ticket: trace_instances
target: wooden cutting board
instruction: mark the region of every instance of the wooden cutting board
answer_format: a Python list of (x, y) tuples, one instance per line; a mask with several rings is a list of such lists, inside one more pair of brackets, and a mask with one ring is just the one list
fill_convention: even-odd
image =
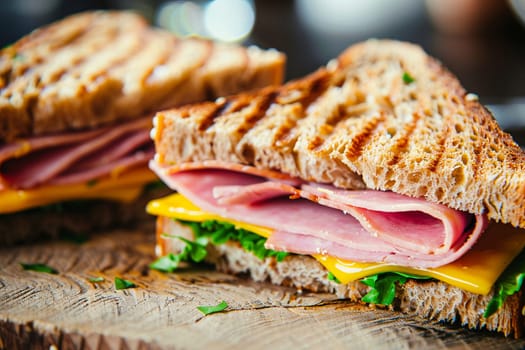
[[(165, 274), (149, 270), (147, 266), (154, 258), (153, 228), (126, 232), (122, 230), (96, 235), (83, 244), (61, 241), (14, 247), (0, 247), (0, 349), (137, 349), (192, 348), (225, 349), (245, 348), (256, 349), (299, 349), (312, 348), (335, 349), (413, 349), (467, 348), (500, 349), (525, 348), (525, 341), (505, 338), (500, 335), (483, 332), (475, 332), (417, 319), (411, 316), (347, 304), (325, 294), (300, 293), (292, 289), (254, 283), (244, 279), (215, 272), (204, 267), (194, 268), (171, 274)], [(55, 268), (59, 274), (42, 273), (22, 270), (20, 263), (44, 263)], [(217, 304), (223, 300), (229, 304), (224, 312), (204, 316), (197, 310), (196, 306)], [(123, 290), (115, 290), (114, 277), (125, 278), (136, 283), (137, 287)], [(101, 276), (104, 282), (92, 283), (88, 279)]]

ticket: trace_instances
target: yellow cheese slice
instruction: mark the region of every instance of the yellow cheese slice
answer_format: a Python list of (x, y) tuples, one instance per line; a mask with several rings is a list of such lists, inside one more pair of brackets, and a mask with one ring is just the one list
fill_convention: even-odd
[[(492, 223), (473, 248), (465, 255), (453, 263), (437, 268), (413, 268), (396, 265), (377, 263), (363, 263), (344, 260), (330, 256), (314, 255), (316, 259), (338, 278), (341, 283), (346, 283), (379, 273), (392, 272), (399, 272), (432, 277), (473, 293), (484, 295), (488, 293), (497, 279), (510, 263), (525, 248), (525, 232), (509, 225)], [(191, 221), (215, 220), (232, 223), (238, 228), (245, 229), (265, 237), (269, 237), (273, 230), (269, 228), (232, 220), (201, 210), (181, 194), (173, 194), (166, 197), (151, 201), (147, 206), (147, 212), (153, 215), (162, 216)]]
[(111, 176), (95, 181), (78, 184), (66, 185), (42, 186), (34, 189), (26, 190), (6, 190), (0, 191), (0, 214), (11, 213), (35, 207), (69, 200), (86, 199), (109, 199), (124, 202), (131, 202), (139, 196), (145, 184), (156, 180), (157, 178), (148, 168), (144, 167), (130, 170), (122, 173), (117, 176)]

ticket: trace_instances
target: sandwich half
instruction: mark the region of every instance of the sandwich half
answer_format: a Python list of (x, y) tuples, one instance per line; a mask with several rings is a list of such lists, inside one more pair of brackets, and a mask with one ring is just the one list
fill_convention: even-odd
[(522, 284), (525, 268), (521, 254), (525, 244), (525, 155), (509, 134), (502, 131), (490, 113), (440, 63), (413, 44), (385, 40), (370, 40), (350, 47), (335, 60), (310, 75), (284, 85), (156, 113), (152, 134), (157, 152), (149, 167), (176, 193), (149, 203), (146, 211), (157, 216), (157, 254), (161, 257), (150, 266), (159, 270), (172, 271), (183, 261), (208, 261), (224, 271), (249, 274), (255, 280), (296, 287), (303, 290), (331, 292), (349, 300), (388, 307), (428, 319), (457, 323), (473, 329), (486, 329), (520, 337), (524, 329)]
[(155, 152), (149, 134), (153, 112), (182, 104), (206, 100), (237, 92), (282, 83), (285, 56), (277, 51), (221, 44), (199, 39), (181, 39), (169, 33), (149, 26), (143, 17), (130, 12), (111, 12), (97, 11), (77, 14), (37, 30), (0, 51), (0, 243), (11, 243), (38, 237), (55, 236), (62, 231), (81, 232), (146, 218), (143, 209), (147, 198), (154, 198), (146, 191), (159, 186), (147, 186), (158, 181), (146, 164)]

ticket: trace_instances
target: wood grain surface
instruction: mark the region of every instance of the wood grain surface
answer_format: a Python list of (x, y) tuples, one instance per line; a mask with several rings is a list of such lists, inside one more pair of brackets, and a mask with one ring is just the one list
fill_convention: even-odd
[[(296, 290), (251, 282), (245, 279), (222, 274), (205, 267), (194, 267), (172, 274), (165, 274), (147, 269), (154, 256), (152, 228), (133, 231), (116, 231), (99, 234), (82, 244), (61, 241), (0, 248), (0, 349), (7, 349), (226, 349), (246, 348), (253, 349), (304, 349), (308, 348), (339, 349), (464, 349), (517, 349), (525, 347), (525, 341), (505, 338), (498, 334), (468, 331), (461, 328), (426, 321), (405, 315), (341, 302), (326, 294), (301, 293)], [(23, 270), (19, 263), (44, 263), (57, 269), (59, 274), (52, 274)], [(214, 305), (224, 300), (230, 305), (224, 312), (203, 316), (196, 307), (202, 305)], [(135, 288), (116, 291), (114, 284), (115, 276), (136, 282)], [(93, 277), (104, 277), (104, 282), (93, 283), (88, 280)]]

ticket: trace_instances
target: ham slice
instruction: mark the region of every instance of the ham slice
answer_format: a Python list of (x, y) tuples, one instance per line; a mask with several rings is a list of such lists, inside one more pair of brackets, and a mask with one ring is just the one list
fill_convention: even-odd
[(6, 161), (13, 158), (19, 158), (32, 152), (51, 147), (55, 147), (84, 141), (95, 137), (106, 132), (108, 128), (100, 128), (100, 129), (88, 131), (63, 134), (42, 136), (32, 137), (33, 138), (19, 140), (11, 143), (0, 145), (0, 165)]
[(143, 147), (154, 148), (149, 135), (150, 134), (141, 130), (135, 131), (129, 134), (124, 138), (119, 138), (106, 147), (100, 149), (96, 152), (85, 158), (76, 166), (76, 169), (88, 169), (93, 167), (110, 163), (118, 160), (134, 151)]
[[(320, 186), (304, 185), (302, 195), (317, 201), (321, 204), (350, 213), (373, 235), (398, 246), (403, 245), (412, 250), (419, 250), (426, 254), (438, 254), (450, 250), (452, 246), (460, 237), (472, 219), (472, 215), (449, 208), (445, 206), (389, 192), (368, 190), (352, 191), (338, 189), (334, 187), (324, 185)], [(427, 232), (424, 236), (421, 232)]]
[(57, 185), (72, 184), (86, 182), (106, 175), (115, 176), (128, 169), (142, 165), (146, 165), (153, 156), (155, 152), (152, 145), (147, 151), (141, 151), (122, 157), (111, 163), (102, 163), (92, 167), (78, 171), (73, 171), (62, 174), (50, 180), (48, 184)]
[(66, 184), (92, 180), (115, 172), (115, 169), (124, 169), (134, 166), (145, 165), (153, 154), (149, 132), (151, 125), (151, 118), (147, 117), (115, 126), (98, 129), (93, 131), (77, 132), (59, 135), (36, 137), (23, 140), (0, 147), (0, 176), (3, 189), (28, 189), (45, 184)]
[(300, 192), (290, 185), (272, 181), (266, 181), (264, 182), (243, 186), (236, 185), (226, 186), (215, 186), (212, 190), (213, 196), (217, 201), (217, 203), (222, 205), (245, 204), (252, 204), (258, 202), (285, 195), (292, 195), (299, 196)]
[(215, 160), (205, 160), (207, 161), (183, 163), (166, 167), (162, 170), (167, 174), (172, 174), (183, 171), (207, 169), (220, 169), (263, 177), (269, 179), (280, 180), (281, 182), (295, 186), (302, 184), (304, 181), (300, 179), (281, 172), (265, 169), (260, 169), (252, 166)]
[(350, 191), (319, 184), (303, 183), (295, 187), (276, 179), (257, 176), (252, 172), (227, 171), (227, 162), (216, 168), (209, 169), (202, 163), (183, 166), (178, 169), (193, 169), (176, 172), (171, 168), (163, 168), (153, 161), (149, 165), (165, 183), (185, 196), (202, 209), (229, 219), (242, 221), (271, 228), (275, 230), (266, 243), (268, 248), (303, 254), (325, 254), (355, 261), (370, 262), (385, 262), (407, 266), (426, 268), (442, 266), (456, 260), (472, 247), (488, 224), (485, 216), (475, 216), (420, 199), (411, 198), (390, 192), (372, 191)]

